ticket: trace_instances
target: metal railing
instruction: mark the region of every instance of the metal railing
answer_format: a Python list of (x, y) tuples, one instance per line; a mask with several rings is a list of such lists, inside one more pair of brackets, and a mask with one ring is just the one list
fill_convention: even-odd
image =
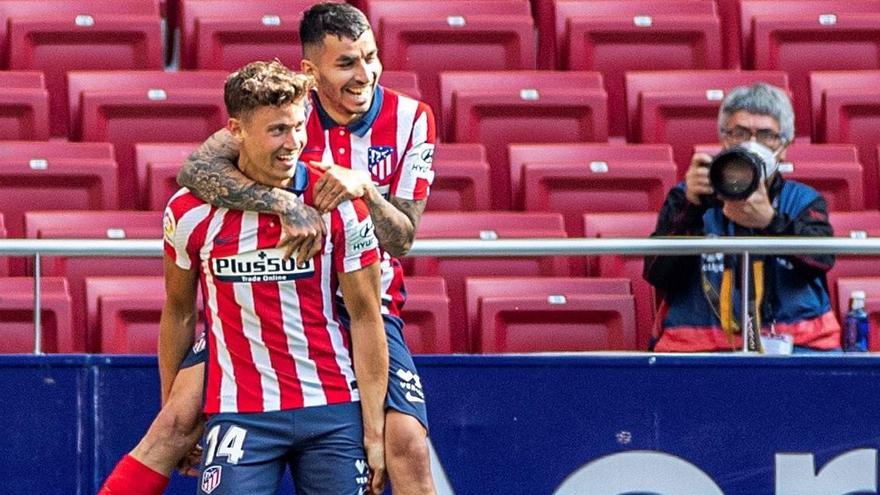
[[(742, 287), (749, 287), (749, 259), (751, 255), (835, 254), (880, 255), (880, 238), (812, 238), (727, 237), (723, 238), (683, 238), (547, 239), (506, 239), (484, 240), (464, 239), (416, 240), (408, 256), (479, 257), (580, 255), (586, 256), (603, 255), (696, 255), (704, 253), (740, 254), (743, 258), (741, 265)], [(40, 274), (41, 258), (45, 256), (86, 257), (103, 256), (126, 257), (161, 257), (163, 252), (162, 240), (104, 240), (0, 239), (0, 256), (34, 257), (34, 354), (42, 354)], [(748, 292), (742, 291), (742, 322), (748, 321)], [(743, 350), (748, 352), (748, 340), (744, 334)]]

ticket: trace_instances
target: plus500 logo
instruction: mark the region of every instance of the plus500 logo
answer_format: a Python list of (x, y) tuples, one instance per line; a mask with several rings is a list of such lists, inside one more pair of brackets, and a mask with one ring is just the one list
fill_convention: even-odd
[[(725, 495), (716, 483), (698, 467), (683, 459), (666, 453), (651, 451), (634, 451), (605, 456), (587, 464), (568, 477), (555, 491), (553, 495), (622, 495), (634, 493), (644, 493), (668, 495)], [(859, 449), (846, 452), (827, 462), (820, 470), (816, 470), (813, 453), (787, 453), (775, 454), (775, 495), (843, 495), (851, 493), (877, 493), (877, 449)]]

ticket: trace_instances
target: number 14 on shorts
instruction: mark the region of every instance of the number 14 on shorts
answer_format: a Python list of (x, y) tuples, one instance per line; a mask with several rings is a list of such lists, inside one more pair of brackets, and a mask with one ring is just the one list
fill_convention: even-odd
[(206, 434), (206, 441), (207, 447), (204, 465), (207, 466), (211, 465), (216, 457), (226, 457), (229, 464), (236, 465), (240, 461), (244, 454), (243, 446), (247, 432), (245, 429), (238, 426), (230, 426), (219, 442), (221, 425), (216, 425)]

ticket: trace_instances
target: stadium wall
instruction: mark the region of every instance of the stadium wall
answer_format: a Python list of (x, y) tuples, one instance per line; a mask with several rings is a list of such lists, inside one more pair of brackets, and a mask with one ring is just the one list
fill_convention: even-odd
[[(446, 494), (586, 494), (661, 493), (665, 495), (763, 494), (822, 495), (877, 492), (877, 453), (880, 425), (876, 409), (880, 392), (880, 369), (877, 358), (807, 356), (779, 357), (631, 355), (589, 355), (553, 356), (424, 356), (416, 357), (429, 402), (432, 442), (443, 469), (441, 485)], [(0, 445), (0, 484), (5, 494), (93, 494), (114, 464), (140, 437), (158, 408), (158, 379), (154, 357), (78, 355), (74, 356), (0, 356), (0, 392), (5, 399), (0, 417), (6, 434)], [(195, 480), (176, 477), (167, 494), (194, 494)]]

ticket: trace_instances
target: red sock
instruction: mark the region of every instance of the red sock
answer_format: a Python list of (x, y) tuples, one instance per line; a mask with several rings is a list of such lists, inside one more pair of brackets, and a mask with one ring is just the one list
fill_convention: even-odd
[(130, 455), (125, 455), (107, 478), (98, 495), (161, 495), (169, 482), (169, 478), (150, 468)]

